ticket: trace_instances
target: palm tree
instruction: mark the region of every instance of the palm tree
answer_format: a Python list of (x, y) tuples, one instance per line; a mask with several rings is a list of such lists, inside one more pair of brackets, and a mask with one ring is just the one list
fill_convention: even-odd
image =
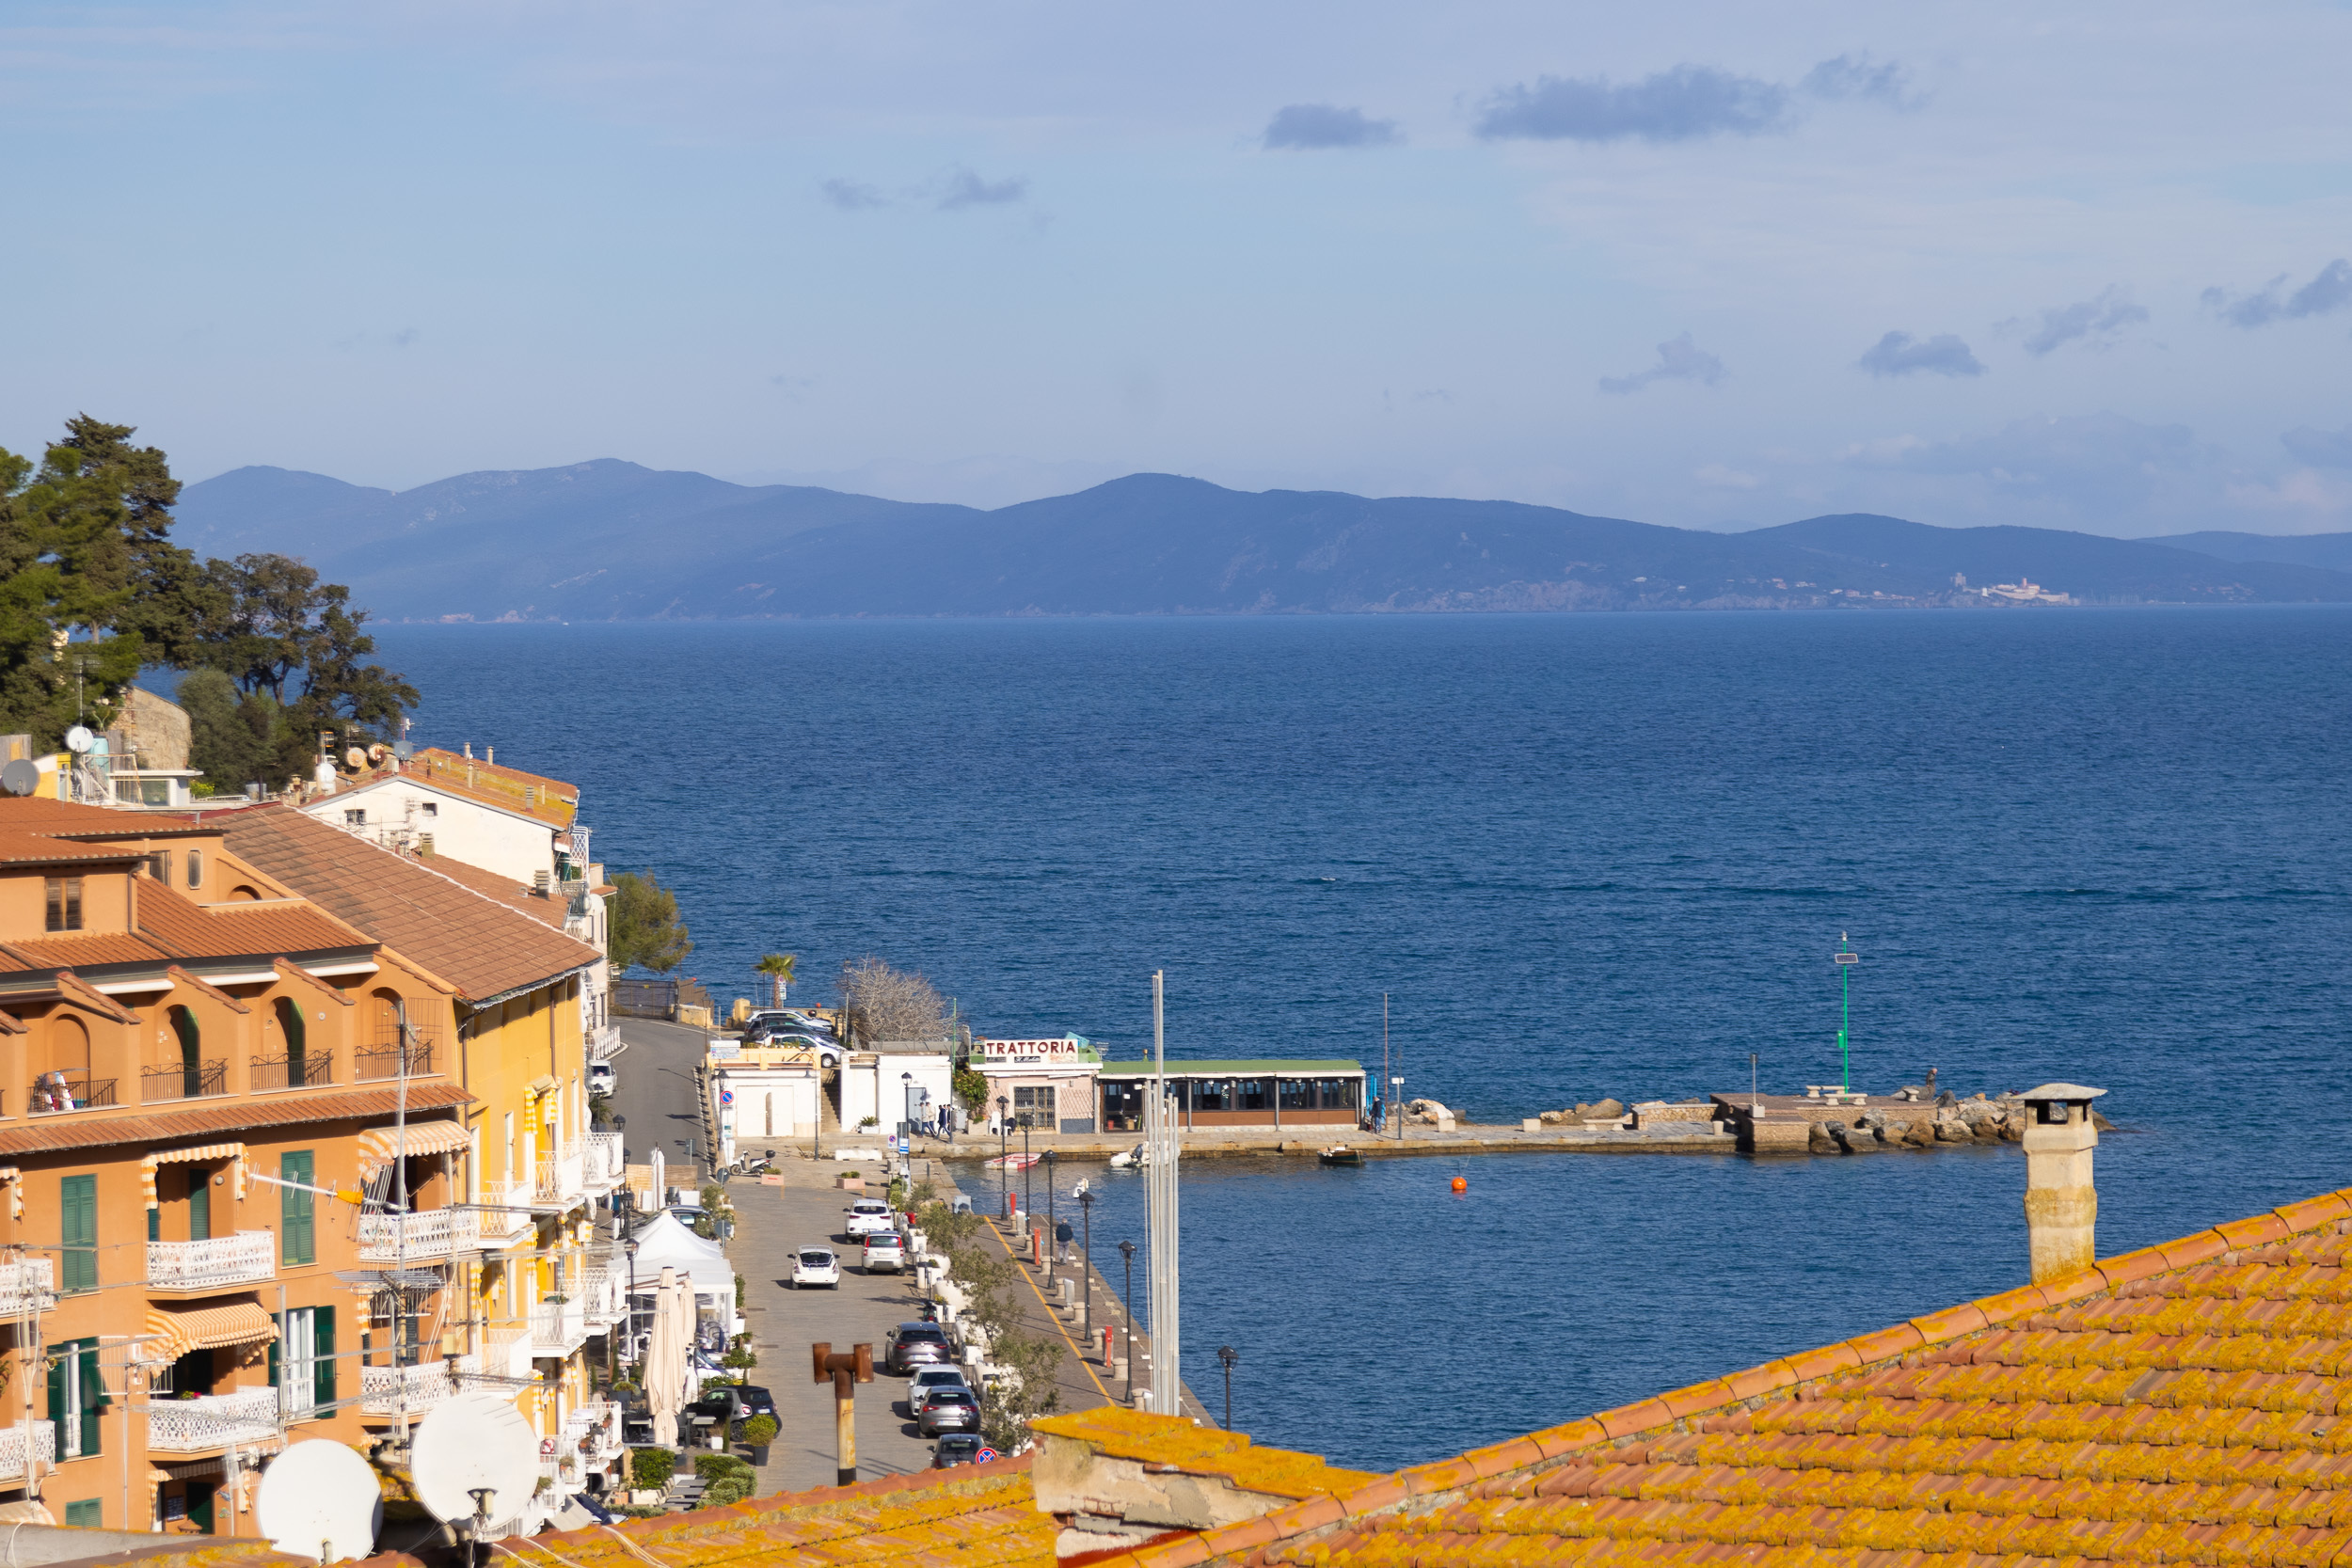
[(784, 1006), (787, 988), (793, 977), (796, 955), (772, 953), (764, 956), (755, 966), (755, 972), (770, 977), (773, 988), (773, 1005), (779, 1008)]

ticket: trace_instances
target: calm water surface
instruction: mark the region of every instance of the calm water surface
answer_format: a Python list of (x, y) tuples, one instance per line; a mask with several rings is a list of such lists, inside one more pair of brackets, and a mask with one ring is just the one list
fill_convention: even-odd
[[(1149, 1043), (1149, 972), (1165, 968), (1174, 1053), (1378, 1057), (1382, 991), (1411, 1088), (1489, 1120), (1600, 1097), (1678, 1097), (1745, 1085), (1752, 1051), (1771, 1089), (1832, 1076), (1838, 934), (1862, 950), (1854, 1000), (1857, 1083), (1884, 1089), (1934, 1067), (1962, 1093), (2066, 1077), (2106, 1086), (2119, 1123), (2100, 1148), (2102, 1250), (2121, 1250), (2352, 1181), (2333, 1095), (2348, 1036), (2345, 766), (2352, 610), (1613, 616), (387, 627), (382, 645), (427, 694), (419, 739), (498, 745), (504, 759), (580, 783), (599, 859), (675, 884), (700, 945), (687, 967), (723, 998), (749, 990), (759, 952), (796, 950), (816, 1000), (841, 961), (870, 952), (929, 974), (986, 1033), (1082, 1032), (1125, 1055)], [(1397, 1162), (1348, 1173), (1197, 1161), (1184, 1180), (1185, 1377), (1216, 1407), (1220, 1342), (1240, 1351), (1234, 1419), (1262, 1439), (1377, 1467), (1449, 1453), (2021, 1282), (2021, 1160), (2002, 1150), (1764, 1164), (1724, 1157), (1527, 1157)], [(1097, 1171), (1096, 1254), (1141, 1234), (1140, 1182)]]

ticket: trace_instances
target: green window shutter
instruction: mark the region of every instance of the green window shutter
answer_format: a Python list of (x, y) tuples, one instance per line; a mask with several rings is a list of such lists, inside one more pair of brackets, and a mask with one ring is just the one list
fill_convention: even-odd
[(191, 1170), (188, 1179), (188, 1199), (189, 1240), (194, 1241), (210, 1240), (210, 1174), (199, 1167)]
[(65, 1376), (64, 1354), (60, 1352), (53, 1350), (47, 1370), (48, 1419), (56, 1427), (58, 1443), (62, 1444), (65, 1415)]
[[(309, 1264), (315, 1261), (313, 1193), (291, 1187), (281, 1188), (281, 1261), (287, 1265)], [(279, 1177), (286, 1181), (313, 1183), (313, 1151), (290, 1151), (281, 1155)]]
[(94, 1338), (78, 1341), (81, 1418), (82, 1456), (94, 1456), (101, 1452), (101, 1412), (109, 1402), (100, 1377), (98, 1342)]
[(329, 1306), (313, 1308), (314, 1342), (313, 1397), (316, 1404), (323, 1408), (330, 1406), (336, 1399), (337, 1380), (336, 1374), (334, 1308)]
[(95, 1528), (103, 1528), (103, 1500), (94, 1498), (68, 1501), (65, 1512), (65, 1522), (68, 1527)]
[(149, 1243), (160, 1242), (160, 1206), (147, 1210), (147, 1227)]
[(267, 1344), (267, 1359), (266, 1381), (269, 1386), (276, 1389), (280, 1384), (280, 1344), (291, 1330), (292, 1314), (280, 1312), (277, 1317), (278, 1335)]
[(67, 1291), (94, 1291), (98, 1284), (96, 1178), (94, 1174), (62, 1178), (60, 1187), (62, 1289)]

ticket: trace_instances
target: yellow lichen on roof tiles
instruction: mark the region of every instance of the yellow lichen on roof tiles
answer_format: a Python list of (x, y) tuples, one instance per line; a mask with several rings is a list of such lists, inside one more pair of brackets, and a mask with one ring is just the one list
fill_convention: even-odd
[(1242, 1490), (1295, 1498), (1347, 1491), (1375, 1479), (1375, 1474), (1334, 1467), (1319, 1456), (1255, 1447), (1248, 1436), (1202, 1427), (1186, 1418), (1128, 1410), (1107, 1405), (1071, 1415), (1041, 1418), (1031, 1423), (1041, 1434), (1082, 1441), (1103, 1453), (1149, 1465), (1171, 1465), (1190, 1473), (1222, 1476)]
[(1591, 1421), (1378, 1481), (1336, 1498), (1347, 1521), (1304, 1512), (1133, 1555), (1134, 1568), (1170, 1568), (1196, 1560), (1345, 1565), (1562, 1562), (1624, 1568), (2065, 1568), (2072, 1563), (2201, 1563), (2216, 1568), (2330, 1568), (2352, 1554), (2352, 1206), (2332, 1194), (2106, 1262), (2084, 1274), (2002, 1293), (1713, 1384), (1602, 1413)]

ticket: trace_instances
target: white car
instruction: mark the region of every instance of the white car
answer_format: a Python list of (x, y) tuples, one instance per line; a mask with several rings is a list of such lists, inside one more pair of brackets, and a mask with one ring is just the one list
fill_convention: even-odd
[(862, 1198), (855, 1201), (845, 1210), (844, 1236), (852, 1241), (877, 1234), (895, 1231), (895, 1217), (888, 1204), (881, 1199)]
[(916, 1370), (910, 1381), (908, 1395), (908, 1412), (910, 1418), (919, 1418), (925, 1403), (932, 1392), (943, 1387), (952, 1387), (971, 1392), (961, 1369), (952, 1366), (923, 1366)]
[(588, 1066), (586, 1075), (588, 1092), (593, 1096), (611, 1096), (618, 1086), (616, 1070), (611, 1062), (595, 1062)]
[(818, 1287), (837, 1289), (840, 1281), (840, 1266), (836, 1255), (829, 1248), (806, 1247), (798, 1253), (790, 1284), (794, 1290)]
[(907, 1262), (904, 1240), (894, 1230), (888, 1233), (871, 1233), (866, 1237), (862, 1265), (864, 1272), (869, 1275), (881, 1273), (898, 1274), (903, 1271)]

